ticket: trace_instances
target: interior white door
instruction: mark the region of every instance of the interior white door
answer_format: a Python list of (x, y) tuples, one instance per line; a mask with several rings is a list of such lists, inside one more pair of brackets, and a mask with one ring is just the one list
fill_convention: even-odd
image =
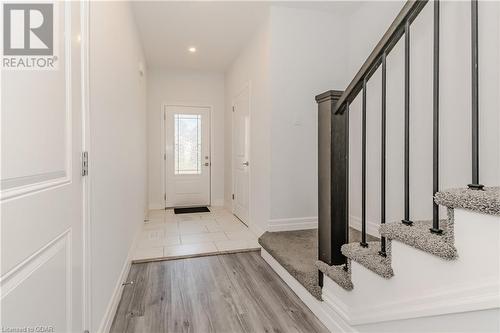
[(250, 101), (249, 90), (247, 86), (235, 99), (233, 109), (233, 198), (233, 213), (242, 221), (248, 225), (249, 217), (249, 175), (250, 163), (249, 159), (250, 151)]
[(1, 77), (1, 179), (0, 183), (1, 227), (1, 329), (20, 328), (29, 332), (82, 332), (84, 328), (82, 321), (83, 246), (82, 239), (83, 232), (81, 159), (82, 147), (82, 137), (81, 32), (80, 4), (76, 2), (58, 2), (54, 15), (54, 38), (58, 46), (58, 68), (54, 70), (15, 70), (3, 71)]
[(166, 157), (165, 161), (166, 181), (166, 207), (210, 206), (210, 172), (211, 168), (210, 155), (210, 108), (206, 107), (178, 106), (165, 106), (165, 123)]

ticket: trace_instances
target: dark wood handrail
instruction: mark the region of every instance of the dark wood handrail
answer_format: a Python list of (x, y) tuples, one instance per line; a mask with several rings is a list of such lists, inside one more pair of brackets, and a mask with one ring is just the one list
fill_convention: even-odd
[(384, 53), (388, 54), (396, 44), (403, 34), (405, 25), (407, 21), (412, 22), (418, 15), (428, 2), (428, 0), (408, 0), (403, 7), (393, 22), (369, 56), (341, 96), (336, 105), (333, 111), (337, 114), (344, 111), (343, 105), (347, 102), (349, 103), (353, 101), (362, 88), (363, 81), (369, 79), (381, 63), (381, 58)]

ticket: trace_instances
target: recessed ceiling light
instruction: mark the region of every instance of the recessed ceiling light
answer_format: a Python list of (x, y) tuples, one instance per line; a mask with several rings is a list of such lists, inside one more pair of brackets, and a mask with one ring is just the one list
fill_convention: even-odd
[(188, 51), (192, 53), (195, 53), (196, 52), (196, 48), (194, 47), (189, 47)]

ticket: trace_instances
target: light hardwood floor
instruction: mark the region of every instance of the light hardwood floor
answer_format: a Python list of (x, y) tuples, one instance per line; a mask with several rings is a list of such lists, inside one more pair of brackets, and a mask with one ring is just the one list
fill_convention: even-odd
[(197, 333), (214, 332), (329, 332), (293, 292), (268, 265), (260, 256), (259, 252), (241, 253), (149, 263), (133, 264), (128, 279), (135, 282), (125, 288), (110, 332), (193, 332)]

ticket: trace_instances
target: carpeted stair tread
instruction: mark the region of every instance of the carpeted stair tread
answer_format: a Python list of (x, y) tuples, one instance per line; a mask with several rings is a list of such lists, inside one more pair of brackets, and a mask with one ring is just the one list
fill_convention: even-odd
[(351, 243), (343, 245), (341, 248), (342, 253), (348, 258), (358, 263), (384, 278), (388, 279), (395, 275), (394, 274), (391, 264), (390, 249), (390, 242), (387, 242), (386, 251), (387, 256), (385, 257), (379, 254), (381, 243), (377, 241), (367, 242), (368, 247), (362, 247), (359, 242)]
[(435, 195), (435, 201), (437, 204), (445, 206), (449, 208), (461, 208), (481, 213), (493, 215), (500, 215), (500, 187), (485, 187), (484, 190), (474, 190), (466, 188), (458, 188), (437, 192)]
[(317, 258), (318, 247), (317, 240), (317, 229), (304, 230), (277, 232), (265, 232), (259, 239), (259, 244), (275, 259), (300, 283), (317, 299), (321, 301), (321, 288), (318, 284), (318, 270), (315, 265)]
[(396, 240), (421, 250), (432, 254), (447, 260), (456, 259), (458, 256), (456, 248), (454, 247), (453, 226), (453, 210), (449, 208), (448, 213), (449, 216), (448, 220), (441, 220), (440, 227), (444, 231), (441, 235), (432, 233), (428, 230), (432, 227), (432, 221), (414, 221), (411, 227), (400, 222), (382, 224), (380, 227), (380, 234), (390, 240)]
[(335, 282), (344, 289), (349, 291), (353, 289), (353, 284), (351, 279), (351, 275), (350, 266), (347, 271), (344, 269), (345, 265), (337, 265), (331, 266), (322, 261), (317, 260), (315, 264), (318, 270), (319, 270)]

